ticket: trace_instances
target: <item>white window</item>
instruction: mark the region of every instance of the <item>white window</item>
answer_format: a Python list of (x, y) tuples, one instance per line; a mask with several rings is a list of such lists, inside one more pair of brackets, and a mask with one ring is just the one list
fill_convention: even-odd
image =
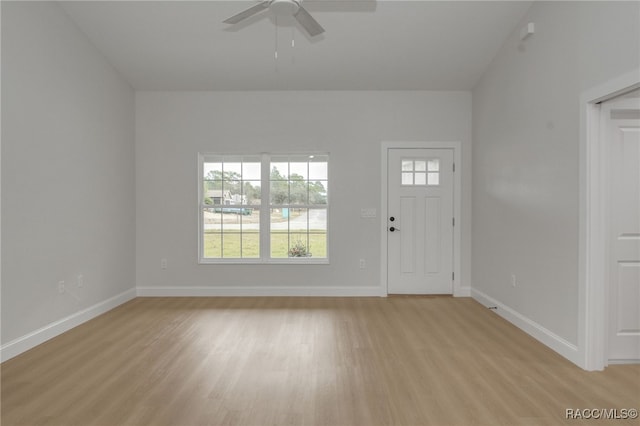
[(267, 263), (328, 263), (328, 154), (252, 155), (233, 155), (201, 154), (199, 158), (199, 255), (201, 263)]
[(439, 186), (440, 170), (440, 161), (437, 157), (430, 159), (402, 159), (401, 174), (401, 184), (404, 186)]

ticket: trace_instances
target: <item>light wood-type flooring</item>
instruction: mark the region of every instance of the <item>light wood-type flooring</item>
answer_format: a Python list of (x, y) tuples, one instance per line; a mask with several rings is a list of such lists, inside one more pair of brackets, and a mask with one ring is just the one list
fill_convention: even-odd
[(469, 298), (433, 297), (393, 297), (385, 298), (138, 298), (2, 364), (1, 369), (2, 425), (106, 425), (458, 425), (639, 425), (639, 420), (566, 420), (566, 409), (640, 408), (640, 365), (609, 366), (604, 372), (585, 372)]

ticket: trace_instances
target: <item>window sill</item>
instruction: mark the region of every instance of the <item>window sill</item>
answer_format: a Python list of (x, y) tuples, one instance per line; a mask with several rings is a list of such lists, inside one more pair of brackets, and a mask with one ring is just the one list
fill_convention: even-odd
[(198, 263), (200, 265), (329, 265), (330, 263), (329, 258), (277, 258), (275, 259), (200, 259)]

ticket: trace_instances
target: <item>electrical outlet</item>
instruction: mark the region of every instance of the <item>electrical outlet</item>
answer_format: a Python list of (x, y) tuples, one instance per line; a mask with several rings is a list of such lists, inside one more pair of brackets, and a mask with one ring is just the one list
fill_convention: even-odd
[(366, 263), (365, 259), (359, 259), (359, 267), (360, 269), (364, 269), (366, 267)]
[(58, 291), (60, 294), (65, 293), (65, 281), (59, 281), (58, 284)]
[(161, 269), (167, 269), (168, 263), (167, 264), (167, 260), (166, 258), (162, 258), (160, 263)]
[(511, 277), (511, 284), (513, 288), (514, 286), (514, 289), (517, 285), (517, 278), (515, 274), (512, 274)]
[(82, 274), (79, 274), (77, 277), (77, 287), (80, 288), (84, 287), (84, 278)]

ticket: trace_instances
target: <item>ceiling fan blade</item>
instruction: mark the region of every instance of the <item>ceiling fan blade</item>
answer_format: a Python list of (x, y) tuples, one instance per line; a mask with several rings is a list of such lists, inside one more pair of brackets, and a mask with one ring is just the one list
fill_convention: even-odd
[(223, 21), (224, 23), (231, 24), (235, 24), (254, 15), (259, 12), (263, 10), (268, 8), (270, 3), (268, 0), (262, 2), (247, 9)]
[(313, 37), (322, 33), (325, 31), (319, 23), (301, 6), (300, 6), (296, 14), (294, 15), (296, 19), (307, 32), (311, 37)]

